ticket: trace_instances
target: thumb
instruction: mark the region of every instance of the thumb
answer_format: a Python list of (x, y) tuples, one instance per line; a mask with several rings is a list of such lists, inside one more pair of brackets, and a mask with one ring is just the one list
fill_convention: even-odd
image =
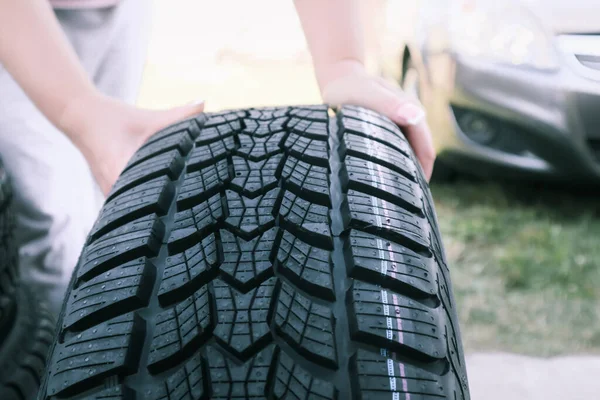
[(158, 131), (168, 126), (201, 113), (204, 110), (205, 102), (201, 100), (189, 104), (169, 109), (156, 112), (152, 129), (154, 131)]

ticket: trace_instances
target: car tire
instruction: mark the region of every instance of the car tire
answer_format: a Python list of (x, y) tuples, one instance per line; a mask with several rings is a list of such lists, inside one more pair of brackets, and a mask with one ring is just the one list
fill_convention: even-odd
[(457, 173), (455, 169), (439, 158), (436, 158), (430, 181), (432, 183), (449, 183), (455, 181), (457, 177)]
[[(9, 177), (1, 161), (0, 162), (0, 298), (14, 295), (15, 286), (18, 279), (17, 263), (18, 253), (14, 238), (15, 222), (15, 215), (13, 210), (12, 201), (13, 194)], [(2, 320), (0, 316), (0, 332), (2, 329)]]
[(110, 193), (81, 256), (65, 302), (40, 399), (169, 398), (211, 399), (232, 398), (388, 398), (404, 394), (412, 398), (469, 398), (465, 365), (450, 277), (428, 186), (404, 136), (390, 120), (366, 109), (354, 107), (305, 106), (241, 110), (201, 115), (158, 132), (136, 153)]
[(7, 328), (0, 332), (0, 400), (29, 400), (34, 399), (45, 371), (46, 358), (51, 345), (54, 339), (54, 320), (46, 306), (31, 289), (21, 286), (17, 290), (15, 298), (11, 300), (7, 297), (0, 299), (0, 308), (9, 322)]
[[(402, 77), (400, 81), (400, 84), (404, 92), (418, 100), (420, 91), (419, 86), (419, 72), (410, 58), (408, 58), (403, 64), (403, 68)], [(446, 183), (451, 182), (457, 177), (457, 172), (453, 168), (443, 161), (437, 158), (433, 170), (431, 180), (432, 183)]]

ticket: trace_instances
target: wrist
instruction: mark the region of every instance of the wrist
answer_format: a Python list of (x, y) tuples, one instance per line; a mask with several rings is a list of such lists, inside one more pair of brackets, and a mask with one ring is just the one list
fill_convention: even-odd
[(317, 72), (319, 87), (322, 96), (324, 99), (328, 87), (334, 82), (351, 75), (360, 75), (367, 74), (364, 63), (357, 59), (347, 58), (349, 59), (342, 59), (316, 68)]
[(81, 151), (84, 145), (85, 133), (85, 128), (90, 121), (89, 113), (96, 109), (105, 96), (96, 90), (92, 90), (81, 95), (70, 98), (63, 107), (61, 112), (57, 121), (57, 126)]

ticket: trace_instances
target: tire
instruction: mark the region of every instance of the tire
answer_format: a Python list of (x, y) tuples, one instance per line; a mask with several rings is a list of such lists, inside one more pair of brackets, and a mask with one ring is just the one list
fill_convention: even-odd
[[(403, 62), (403, 72), (400, 84), (404, 92), (420, 101), (420, 84), (419, 73), (416, 67), (410, 58), (409, 58)], [(448, 183), (454, 181), (457, 174), (454, 169), (438, 157), (436, 159), (430, 182), (434, 183)]]
[[(6, 171), (0, 160), (0, 298), (14, 295), (15, 286), (18, 279), (17, 262), (18, 254), (17, 247), (14, 240), (15, 220), (15, 216), (12, 204), (12, 190), (10, 180)], [(2, 320), (0, 316), (0, 336), (2, 331)]]
[[(46, 358), (54, 337), (54, 321), (45, 305), (37, 299), (37, 296), (25, 287), (20, 287), (16, 294), (16, 307), (3, 308), (10, 311), (5, 315), (10, 322), (9, 328), (0, 338), (0, 400), (25, 400), (34, 399), (45, 371)], [(0, 301), (8, 302), (7, 297)]]
[(469, 399), (463, 354), (448, 270), (427, 185), (404, 137), (389, 120), (363, 108), (345, 107), (337, 111), (318, 106), (286, 108), (254, 109), (204, 115), (178, 124), (156, 134), (135, 155), (112, 190), (83, 251), (64, 306), (40, 399), (114, 399), (329, 398), (350, 399), (400, 398), (423, 399)]
[(457, 173), (455, 169), (439, 158), (436, 158), (432, 174), (430, 181), (433, 183), (449, 183), (454, 182), (457, 178)]

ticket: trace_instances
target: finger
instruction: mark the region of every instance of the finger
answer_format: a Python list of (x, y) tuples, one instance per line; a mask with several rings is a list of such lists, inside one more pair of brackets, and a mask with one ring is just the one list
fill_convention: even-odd
[(428, 181), (432, 173), (435, 156), (435, 152), (432, 141), (431, 133), (425, 119), (425, 112), (423, 108), (415, 103), (401, 92), (396, 92), (382, 87), (383, 90), (378, 90), (378, 94), (370, 98), (365, 99), (368, 106), (385, 115), (401, 127), (419, 162)]
[(419, 123), (404, 125), (403, 128), (404, 133), (416, 156), (422, 168), (428, 182), (431, 177), (436, 155), (432, 140), (431, 132), (424, 118)]
[(202, 100), (190, 104), (166, 110), (155, 112), (155, 120), (152, 128), (154, 133), (168, 126), (180, 121), (192, 117), (204, 111), (205, 102)]

